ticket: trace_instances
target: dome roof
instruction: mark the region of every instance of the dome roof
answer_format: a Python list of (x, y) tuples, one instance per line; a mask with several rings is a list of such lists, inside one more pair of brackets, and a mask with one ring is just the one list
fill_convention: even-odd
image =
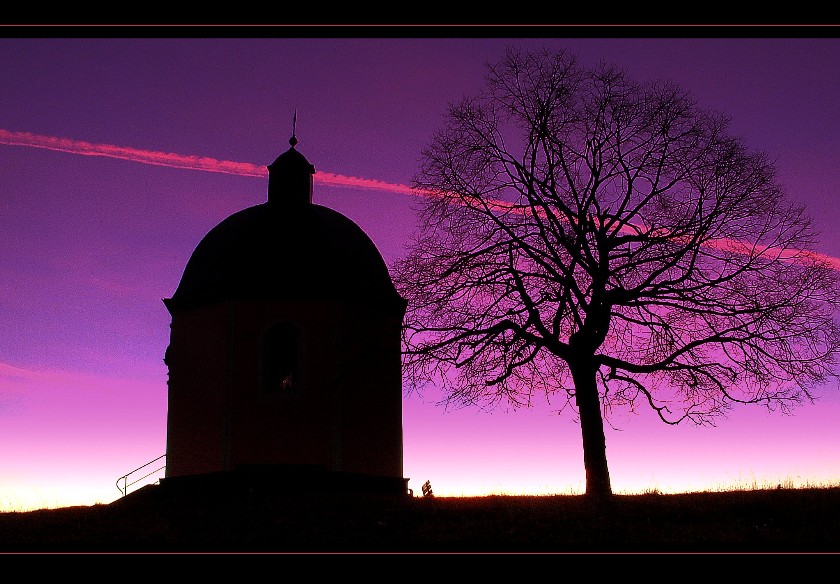
[(315, 172), (313, 165), (309, 163), (305, 156), (295, 149), (294, 142), (290, 141), (293, 145), (286, 151), (277, 157), (273, 163), (267, 167), (271, 171), (279, 170), (288, 173), (300, 173), (311, 174)]
[(231, 299), (333, 299), (358, 301), (401, 316), (406, 304), (394, 287), (384, 261), (375, 245), (359, 226), (340, 213), (316, 204), (280, 205), (267, 202), (235, 213), (216, 226), (198, 244), (186, 266), (181, 281), (173, 296), (165, 301), (170, 312), (191, 308), (202, 304)]
[(214, 227), (197, 246), (186, 266), (181, 281), (172, 298), (163, 300), (170, 312), (188, 309), (202, 304), (233, 299), (327, 299), (359, 302), (402, 317), (406, 304), (394, 287), (384, 261), (375, 245), (359, 226), (340, 213), (312, 203), (312, 177), (316, 169), (296, 148), (297, 140), (293, 133), (289, 143), (291, 147), (268, 166), (268, 201), (235, 213)]

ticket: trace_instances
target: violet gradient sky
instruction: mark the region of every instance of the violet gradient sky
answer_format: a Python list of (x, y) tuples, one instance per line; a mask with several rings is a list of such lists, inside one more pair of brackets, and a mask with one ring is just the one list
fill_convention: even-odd
[[(669, 78), (692, 92), (702, 106), (731, 114), (733, 133), (777, 160), (779, 178), (791, 197), (806, 203), (823, 234), (817, 251), (840, 258), (840, 38), (717, 37), (716, 30), (707, 38), (586, 38), (519, 37), (503, 38), (401, 38), (397, 28), (389, 38), (310, 38), (244, 38), (71, 38), (62, 38), (0, 38), (0, 510), (95, 504), (120, 497), (114, 481), (121, 475), (166, 452), (166, 369), (161, 358), (168, 343), (170, 317), (161, 300), (174, 292), (190, 254), (207, 231), (231, 213), (266, 200), (265, 166), (288, 147), (293, 112), (296, 108), (298, 148), (316, 167), (314, 201), (346, 214), (368, 233), (389, 265), (400, 256), (416, 225), (415, 198), (406, 187), (417, 169), (420, 151), (439, 126), (447, 104), (482, 87), (485, 63), (499, 59), (506, 45), (569, 48), (586, 64), (603, 59), (627, 68), (636, 79)], [(607, 454), (615, 492), (708, 490), (733, 486), (822, 485), (840, 483), (840, 392), (833, 385), (818, 390), (819, 401), (787, 416), (741, 406), (715, 428), (664, 425), (647, 412), (617, 415), (607, 433)], [(516, 412), (447, 411), (435, 404), (440, 394), (404, 397), (404, 473), (415, 492), (429, 479), (437, 495), (582, 493), (584, 474), (579, 428), (570, 414), (555, 415), (549, 405)]]

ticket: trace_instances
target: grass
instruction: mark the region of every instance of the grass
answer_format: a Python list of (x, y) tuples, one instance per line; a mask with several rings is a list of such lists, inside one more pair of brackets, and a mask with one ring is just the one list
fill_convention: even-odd
[(669, 494), (656, 491), (637, 495), (616, 495), (606, 504), (598, 504), (580, 495), (448, 497), (349, 495), (283, 496), (252, 489), (245, 493), (199, 492), (167, 496), (154, 484), (108, 504), (0, 513), (0, 552), (248, 553), (390, 553), (484, 553), (673, 553), (840, 553), (840, 487), (784, 488)]

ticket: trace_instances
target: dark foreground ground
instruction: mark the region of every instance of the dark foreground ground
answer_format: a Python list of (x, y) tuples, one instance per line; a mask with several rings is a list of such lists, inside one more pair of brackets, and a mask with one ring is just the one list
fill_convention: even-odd
[(365, 495), (271, 496), (264, 493), (162, 492), (160, 485), (151, 485), (109, 504), (0, 514), (0, 553), (19, 552), (155, 552), (295, 552), (437, 552), (527, 552), (574, 553), (587, 552), (840, 553), (840, 488), (790, 489), (673, 495), (617, 495), (609, 505), (597, 505), (580, 496), (497, 496), (466, 498)]

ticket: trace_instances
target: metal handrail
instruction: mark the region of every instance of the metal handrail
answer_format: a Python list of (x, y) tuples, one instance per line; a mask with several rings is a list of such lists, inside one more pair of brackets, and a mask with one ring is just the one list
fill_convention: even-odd
[[(117, 479), (116, 485), (122, 496), (126, 496), (128, 492), (128, 487), (133, 485), (166, 468), (165, 463), (161, 466), (136, 479), (129, 483), (128, 481), (128, 477), (166, 457), (166, 453), (149, 462), (148, 462), (124, 475)], [(122, 488), (120, 484), (121, 480), (123, 484)]]

